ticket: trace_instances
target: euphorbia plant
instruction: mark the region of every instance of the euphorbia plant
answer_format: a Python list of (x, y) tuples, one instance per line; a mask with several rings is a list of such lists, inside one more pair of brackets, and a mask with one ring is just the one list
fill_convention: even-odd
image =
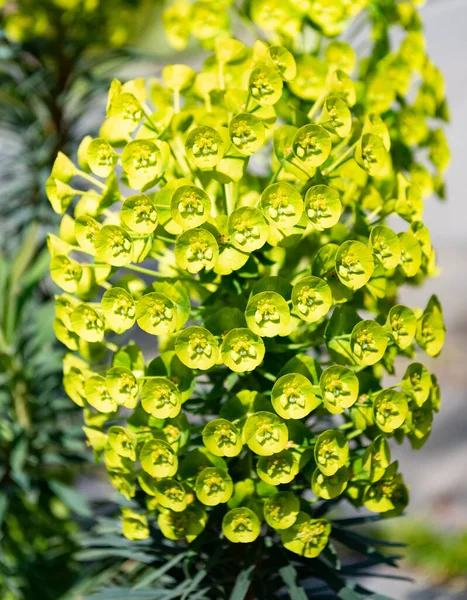
[[(340, 500), (389, 516), (400, 514), (408, 504), (408, 492), (397, 463), (391, 461), (389, 440), (409, 440), (416, 449), (426, 441), (440, 399), (436, 378), (414, 357), (417, 348), (434, 357), (442, 350), (445, 332), (440, 304), (434, 296), (423, 309), (398, 304), (398, 287), (421, 282), (436, 271), (435, 256), (423, 218), (424, 198), (442, 189), (442, 174), (450, 158), (446, 142), (433, 120), (446, 115), (442, 77), (426, 56), (417, 10), (409, 2), (251, 2), (252, 22), (269, 33), (249, 47), (227, 35), (227, 5), (205, 1), (169, 10), (164, 21), (178, 46), (185, 16), (204, 10), (202, 41), (214, 50), (199, 72), (179, 63), (163, 69), (160, 80), (113, 82), (99, 139), (84, 138), (78, 153), (78, 166), (60, 153), (46, 187), (54, 209), (64, 215), (59, 237), (49, 236), (52, 278), (63, 291), (57, 298), (56, 336), (71, 350), (64, 362), (64, 384), (71, 398), (84, 408), (86, 434), (98, 459), (102, 457), (113, 485), (131, 502), (122, 513), (123, 534), (134, 541), (148, 538), (153, 520), (166, 538), (192, 543), (207, 526), (224, 544), (260, 541), (265, 555), (280, 541), (287, 550), (306, 559), (332, 555), (332, 538), (345, 540), (326, 512)], [(372, 21), (371, 49), (360, 57), (339, 35), (357, 11)], [(390, 50), (389, 29), (394, 23), (407, 31), (401, 45)], [(384, 375), (395, 375), (398, 356), (407, 362), (390, 386)]]

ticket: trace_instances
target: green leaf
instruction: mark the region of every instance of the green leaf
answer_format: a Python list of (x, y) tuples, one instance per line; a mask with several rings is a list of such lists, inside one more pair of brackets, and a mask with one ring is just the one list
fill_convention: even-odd
[(56, 481), (49, 482), (49, 486), (52, 490), (62, 501), (71, 510), (78, 515), (87, 518), (92, 517), (92, 510), (85, 496), (71, 487)]
[(243, 600), (245, 599), (251, 584), (251, 576), (255, 568), (255, 564), (243, 570), (237, 578), (233, 589), (229, 598), (229, 600)]
[(286, 585), (290, 596), (290, 600), (307, 600), (308, 596), (303, 588), (298, 586), (296, 582), (297, 578), (297, 573), (294, 567), (289, 564), (289, 565), (278, 570), (281, 577)]

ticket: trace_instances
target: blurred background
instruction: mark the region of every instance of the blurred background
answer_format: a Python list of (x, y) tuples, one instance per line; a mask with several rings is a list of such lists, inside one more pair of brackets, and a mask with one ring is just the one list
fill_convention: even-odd
[[(0, 46), (0, 509), (1, 545), (0, 596), (2, 600), (58, 598), (78, 578), (84, 594), (86, 585), (76, 561), (79, 528), (91, 518), (90, 502), (105, 515), (107, 499), (114, 493), (84, 447), (81, 429), (81, 410), (66, 398), (61, 388), (61, 363), (63, 351), (53, 340), (53, 289), (47, 277), (48, 258), (44, 234), (57, 228), (60, 222), (45, 199), (44, 184), (58, 149), (72, 154), (85, 134), (95, 135), (104, 116), (107, 88), (112, 78), (157, 77), (164, 65), (175, 61), (196, 64), (204, 56), (195, 44), (176, 54), (167, 44), (162, 26), (162, 4), (156, 0), (87, 0), (87, 10), (77, 10), (78, 0), (37, 0), (12, 2), (0, 0), (1, 17)], [(467, 599), (467, 372), (462, 355), (467, 341), (467, 210), (465, 202), (465, 163), (467, 131), (467, 72), (462, 61), (467, 54), (467, 0), (428, 0), (422, 9), (429, 55), (445, 75), (452, 122), (448, 130), (453, 159), (447, 178), (447, 201), (428, 200), (424, 219), (438, 254), (440, 275), (420, 288), (403, 289), (401, 301), (410, 306), (424, 306), (429, 295), (436, 292), (443, 305), (448, 331), (447, 342), (440, 357), (426, 366), (438, 375), (442, 391), (441, 411), (434, 421), (431, 437), (419, 453), (406, 446), (393, 448), (411, 491), (411, 502), (407, 515), (381, 527), (377, 534), (408, 543), (400, 574), (415, 579), (415, 583), (372, 578), (367, 587), (400, 600)], [(89, 582), (103, 566), (89, 573)]]

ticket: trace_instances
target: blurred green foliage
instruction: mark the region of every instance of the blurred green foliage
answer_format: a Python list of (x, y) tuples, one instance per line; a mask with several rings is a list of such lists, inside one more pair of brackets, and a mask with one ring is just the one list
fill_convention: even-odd
[(134, 32), (141, 29), (147, 10), (152, 10), (154, 3), (137, 0), (121, 0), (112, 3), (96, 0), (19, 0), (0, 3), (0, 406), (0, 597), (4, 600), (59, 598), (71, 587), (80, 567), (72, 556), (77, 547), (74, 537), (78, 529), (76, 517), (89, 519), (91, 511), (84, 498), (73, 488), (75, 476), (90, 465), (84, 444), (80, 414), (62, 393), (62, 352), (53, 335), (53, 294), (46, 277), (49, 261), (48, 251), (44, 251), (44, 232), (57, 224), (46, 198), (44, 185), (57, 151), (73, 149), (86, 113), (86, 128), (93, 128), (90, 110), (109, 81), (111, 73), (133, 57), (127, 45)]
[(0, 152), (0, 184), (2, 191), (0, 206), (0, 247), (14, 248), (22, 232), (33, 219), (39, 221), (48, 227), (57, 222), (45, 198), (45, 183), (58, 150), (73, 151), (86, 114), (86, 129), (93, 128), (90, 118), (91, 108), (108, 84), (112, 74), (130, 59), (131, 53), (126, 44), (136, 32), (141, 30), (147, 16), (157, 4), (144, 0), (121, 0), (109, 2), (102, 0), (19, 0), (15, 2), (0, 2), (0, 136), (2, 140)]
[(463, 529), (446, 529), (430, 524), (425, 520), (415, 518), (405, 519), (400, 524), (383, 527), (381, 532), (386, 538), (401, 540), (407, 544), (406, 559), (409, 565), (423, 572), (433, 583), (447, 583), (459, 578), (464, 581), (464, 585), (467, 590), (467, 531)]
[(74, 476), (88, 460), (83, 446), (79, 416), (63, 395), (61, 381), (61, 361), (64, 353), (54, 343), (52, 326), (53, 316), (53, 300), (39, 283), (49, 265), (45, 251), (37, 253), (37, 225), (32, 225), (18, 251), (8, 259), (0, 254), (0, 530), (1, 550), (0, 595), (2, 599), (56, 598), (71, 584), (73, 568), (71, 554), (75, 547), (72, 537), (77, 527), (70, 519), (71, 510), (78, 511), (84, 516), (90, 516), (90, 512), (70, 486)]

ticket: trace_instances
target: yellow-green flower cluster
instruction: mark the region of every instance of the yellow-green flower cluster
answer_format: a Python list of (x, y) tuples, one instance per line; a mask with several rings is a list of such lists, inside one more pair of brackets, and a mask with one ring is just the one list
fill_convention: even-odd
[(13, 2), (6, 0), (0, 0), (0, 8), (6, 37), (11, 42), (30, 42), (39, 38), (61, 42), (65, 30), (75, 42), (81, 39), (90, 40), (90, 28), (93, 28), (94, 44), (115, 47), (120, 47), (124, 45), (134, 31), (134, 27), (142, 1), (121, 0), (109, 2), (105, 0), (17, 0)]
[[(153, 515), (166, 538), (191, 542), (221, 513), (218, 532), (231, 542), (252, 543), (266, 526), (276, 530), (286, 549), (309, 558), (319, 555), (332, 535), (331, 522), (314, 516), (314, 504), (338, 497), (388, 516), (402, 512), (409, 498), (397, 462), (391, 462), (388, 438), (407, 439), (418, 449), (427, 439), (440, 398), (436, 378), (414, 357), (417, 349), (436, 357), (444, 342), (444, 323), (440, 303), (433, 296), (424, 310), (397, 304), (397, 289), (407, 281), (417, 283), (436, 272), (435, 255), (423, 217), (424, 198), (437, 189), (450, 156), (442, 132), (432, 120), (444, 114), (441, 76), (426, 56), (413, 5), (387, 2), (251, 2), (253, 22), (282, 39), (280, 44), (257, 40), (251, 48), (218, 32), (224, 29), (225, 6), (217, 2), (218, 18), (205, 17), (215, 4), (204, 0), (190, 6), (194, 32), (215, 47), (198, 73), (183, 64), (166, 67), (158, 81), (113, 82), (109, 94), (106, 117), (97, 140), (86, 137), (78, 150), (78, 165), (60, 153), (46, 187), (53, 208), (63, 216), (59, 236), (49, 235), (52, 279), (64, 292), (57, 296), (56, 335), (70, 350), (64, 362), (64, 385), (70, 397), (84, 409), (86, 435), (97, 456), (103, 459), (114, 487), (130, 500), (142, 489), (147, 502), (123, 513), (123, 533), (132, 540), (147, 537)], [(374, 48), (358, 59), (352, 47), (335, 36), (367, 3), (372, 5)], [(320, 42), (312, 52), (286, 40), (298, 38), (305, 20), (314, 23)], [(381, 43), (392, 21), (408, 30), (401, 46), (392, 50)], [(395, 374), (395, 360), (399, 355), (411, 361), (399, 383), (383, 389), (383, 374)], [(176, 4), (165, 15), (172, 37), (175, 18), (186, 15)], [(410, 86), (420, 88), (413, 105), (404, 97)], [(389, 215), (400, 217), (392, 229), (386, 224)], [(141, 338), (147, 356), (132, 340)]]

